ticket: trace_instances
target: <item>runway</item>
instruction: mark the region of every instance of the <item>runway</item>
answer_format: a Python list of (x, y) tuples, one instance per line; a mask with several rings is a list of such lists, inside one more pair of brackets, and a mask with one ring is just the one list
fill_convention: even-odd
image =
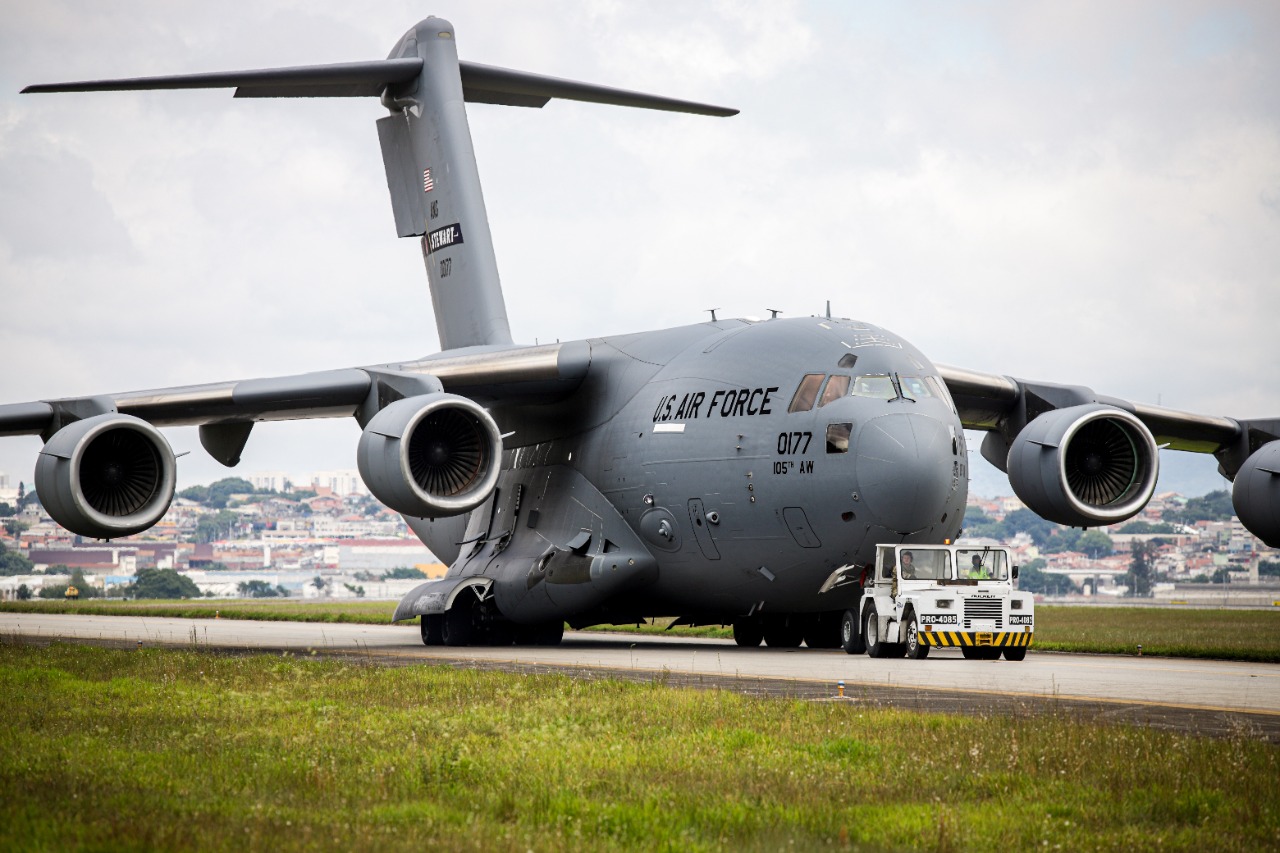
[(143, 617), (4, 613), (0, 615), (0, 636), (40, 641), (58, 639), (114, 645), (195, 647), (229, 651), (264, 651), (349, 657), (385, 664), (439, 664), (662, 681), (677, 684), (836, 699), (838, 681), (845, 683), (845, 701), (870, 705), (975, 713), (1061, 713), (1108, 720), (1122, 720), (1214, 735), (1239, 734), (1280, 742), (1280, 665), (1179, 659), (1031, 653), (1024, 662), (965, 661), (957, 651), (934, 651), (927, 660), (878, 660), (831, 650), (740, 648), (730, 641), (570, 632), (557, 647), (423, 647), (416, 626), (400, 626)]

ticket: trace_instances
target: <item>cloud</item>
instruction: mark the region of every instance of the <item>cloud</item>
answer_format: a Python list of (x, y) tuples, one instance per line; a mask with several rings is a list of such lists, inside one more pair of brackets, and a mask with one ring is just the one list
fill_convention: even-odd
[[(558, 2), (541, 4), (439, 2), (466, 59), (739, 107), (743, 114), (724, 120), (555, 102), (538, 111), (476, 105), (469, 112), (513, 330), (521, 341), (568, 339), (699, 322), (711, 306), (725, 315), (816, 314), (823, 306), (894, 329), (939, 361), (1024, 377), (1088, 384), (1105, 393), (1211, 413), (1274, 416), (1280, 396), (1274, 317), (1280, 316), (1280, 87), (1280, 11), (1266, 3), (823, 4)], [(140, 1), (94, 6), (56, 2), (10, 8), (0, 40), (0, 178), (7, 192), (0, 227), (0, 350), (35, 355), (32, 368), (0, 375), (0, 400), (9, 401), (285, 373), (422, 356), (437, 347), (418, 247), (394, 237), (373, 123), (383, 110), (372, 100), (235, 102), (224, 92), (16, 96), (30, 82), (380, 58), (422, 12), (407, 2), (362, 9), (334, 2), (272, 2), (227, 13), (205, 3)], [(314, 454), (317, 469), (349, 463), (347, 440), (306, 423), (282, 427), (279, 454)], [(0, 441), (0, 471), (28, 467), (31, 450)]]

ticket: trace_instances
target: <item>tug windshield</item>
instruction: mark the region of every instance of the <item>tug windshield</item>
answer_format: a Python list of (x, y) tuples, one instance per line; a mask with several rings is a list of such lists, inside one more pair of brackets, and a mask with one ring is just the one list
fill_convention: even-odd
[(983, 580), (997, 580), (1002, 581), (1008, 579), (1008, 566), (1004, 550), (982, 549), (958, 549), (956, 553), (960, 579)]
[(900, 573), (902, 580), (945, 580), (953, 577), (949, 551), (937, 550), (909, 549), (904, 548), (899, 553)]

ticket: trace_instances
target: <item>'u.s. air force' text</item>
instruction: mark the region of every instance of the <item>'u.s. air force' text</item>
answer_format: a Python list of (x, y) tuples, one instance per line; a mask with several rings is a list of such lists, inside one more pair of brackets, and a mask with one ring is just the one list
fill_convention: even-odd
[[(709, 418), (717, 415), (721, 417), (771, 415), (771, 395), (779, 389), (775, 386), (766, 388), (749, 388), (718, 390), (711, 394), (709, 400), (706, 392), (698, 391), (681, 394), (663, 395), (653, 412), (653, 423), (696, 419), (701, 416)], [(704, 410), (703, 403), (709, 403)]]

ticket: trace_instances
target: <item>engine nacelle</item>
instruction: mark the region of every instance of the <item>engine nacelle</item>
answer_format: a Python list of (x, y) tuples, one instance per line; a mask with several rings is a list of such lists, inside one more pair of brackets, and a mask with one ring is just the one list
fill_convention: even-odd
[(72, 533), (106, 540), (145, 531), (163, 517), (173, 498), (176, 480), (175, 458), (166, 439), (155, 427), (137, 417), (108, 413), (76, 421), (57, 431), (43, 448), (36, 463), (35, 484), (41, 503), (52, 518)]
[(363, 480), (375, 497), (392, 509), (409, 516), (433, 518), (458, 515), (472, 510), (487, 499), (496, 485), (500, 471), (502, 440), (496, 423), (482, 406), (466, 398), (442, 392), (402, 399), (383, 408), (367, 423), (357, 448), (357, 462)]
[(1280, 547), (1280, 440), (1269, 442), (1249, 456), (1236, 475), (1232, 491), (1232, 501), (1236, 514), (1247, 529), (1270, 547)]
[(1142, 510), (1154, 492), (1158, 471), (1158, 450), (1150, 430), (1135, 416), (1120, 409), (1096, 403), (1049, 411), (1032, 420), (1012, 441), (1008, 459), (1008, 475), (1016, 495), (1031, 509), (1045, 519), (1070, 526), (1084, 527), (1111, 524), (1130, 518)]

